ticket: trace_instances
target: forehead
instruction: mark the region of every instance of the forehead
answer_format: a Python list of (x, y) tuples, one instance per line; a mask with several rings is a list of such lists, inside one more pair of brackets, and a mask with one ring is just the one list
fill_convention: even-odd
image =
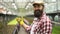
[(34, 5), (33, 3), (33, 7), (39, 6), (37, 7), (43, 6), (44, 8), (44, 4), (39, 4), (35, 3)]

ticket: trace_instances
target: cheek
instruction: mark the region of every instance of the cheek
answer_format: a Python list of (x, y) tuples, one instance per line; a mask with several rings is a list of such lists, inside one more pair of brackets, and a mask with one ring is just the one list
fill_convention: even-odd
[(34, 7), (33, 10), (35, 9)]
[(32, 9), (35, 10), (35, 8)]
[(44, 9), (42, 8), (41, 6), (40, 10)]
[(42, 10), (45, 8), (41, 6), (39, 9)]

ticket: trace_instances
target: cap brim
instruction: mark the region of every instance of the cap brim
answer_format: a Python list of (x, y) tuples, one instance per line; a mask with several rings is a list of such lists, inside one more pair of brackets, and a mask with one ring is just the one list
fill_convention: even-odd
[(33, 6), (38, 5), (45, 5), (42, 3), (34, 3)]

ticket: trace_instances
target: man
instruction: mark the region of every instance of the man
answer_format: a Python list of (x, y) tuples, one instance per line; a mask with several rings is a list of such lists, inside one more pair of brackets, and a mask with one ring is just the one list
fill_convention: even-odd
[(20, 23), (26, 30), (30, 31), (30, 34), (52, 34), (52, 26), (51, 21), (46, 15), (43, 11), (44, 11), (44, 2), (40, 2), (42, 1), (38, 2), (40, 1), (34, 1), (33, 5), (34, 11), (34, 15), (36, 18), (34, 20), (32, 25), (30, 26), (26, 25), (22, 20)]

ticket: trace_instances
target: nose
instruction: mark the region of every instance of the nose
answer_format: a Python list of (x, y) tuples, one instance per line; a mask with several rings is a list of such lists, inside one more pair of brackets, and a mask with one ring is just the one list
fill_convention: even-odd
[(35, 6), (35, 10), (38, 10), (40, 8), (36, 7)]
[(36, 7), (35, 9), (40, 9)]

